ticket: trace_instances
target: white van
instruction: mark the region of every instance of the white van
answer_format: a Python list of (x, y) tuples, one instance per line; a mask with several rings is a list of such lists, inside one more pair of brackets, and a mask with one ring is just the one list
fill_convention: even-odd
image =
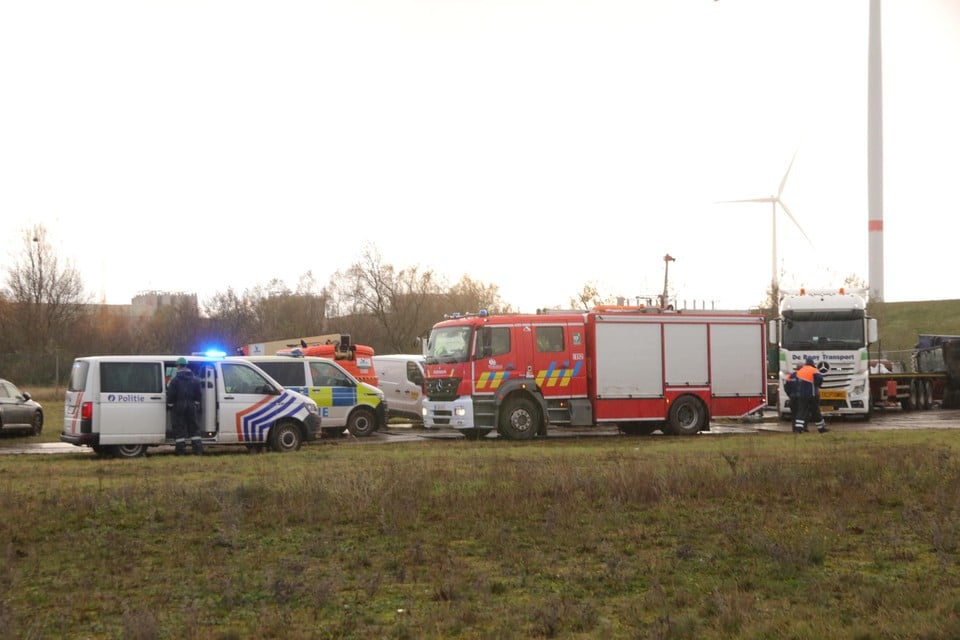
[(371, 385), (359, 381), (337, 362), (329, 358), (285, 355), (265, 356), (240, 356), (255, 364), (283, 386), (308, 396), (317, 403), (322, 422), (322, 431), (328, 436), (341, 435), (346, 428), (354, 437), (368, 436), (385, 426), (387, 406), (383, 391)]
[[(166, 386), (175, 374), (178, 356), (98, 356), (77, 358), (73, 364), (65, 401), (64, 426), (59, 440), (72, 444), (90, 446), (99, 454), (123, 457), (137, 457), (145, 454), (148, 447), (175, 443), (166, 402)], [(252, 363), (234, 357), (220, 358), (185, 356), (192, 371), (201, 381), (203, 391), (198, 424), (205, 444), (241, 444), (260, 450), (266, 445), (278, 452), (295, 451), (305, 442), (318, 438), (321, 423), (315, 401), (292, 390), (287, 390)]]
[(423, 370), (424, 356), (415, 354), (392, 354), (390, 355), (373, 355), (373, 362), (378, 378), (378, 386), (384, 392), (388, 406), (388, 418), (403, 418), (422, 422), (421, 404), (423, 397), (423, 386), (424, 374)]

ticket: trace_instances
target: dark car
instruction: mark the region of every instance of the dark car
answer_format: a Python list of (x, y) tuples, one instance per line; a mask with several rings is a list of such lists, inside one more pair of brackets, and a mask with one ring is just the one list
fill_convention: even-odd
[(29, 393), (20, 391), (15, 385), (4, 379), (0, 379), (0, 431), (23, 430), (29, 431), (31, 435), (40, 435), (44, 424), (44, 418), (42, 406), (31, 398)]

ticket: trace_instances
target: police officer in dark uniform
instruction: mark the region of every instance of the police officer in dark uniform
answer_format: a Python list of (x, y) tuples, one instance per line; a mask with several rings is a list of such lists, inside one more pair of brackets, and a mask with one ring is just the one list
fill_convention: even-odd
[(197, 412), (201, 399), (201, 386), (200, 381), (188, 367), (186, 358), (180, 357), (177, 361), (177, 371), (175, 376), (170, 382), (167, 388), (167, 406), (172, 412), (172, 423), (175, 440), (175, 455), (184, 455), (186, 451), (186, 438), (190, 437), (193, 454), (202, 455), (202, 441), (199, 431)]

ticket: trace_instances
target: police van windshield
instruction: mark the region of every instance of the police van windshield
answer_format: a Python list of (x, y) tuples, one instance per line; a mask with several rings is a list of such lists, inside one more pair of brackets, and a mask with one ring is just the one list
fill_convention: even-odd
[(433, 329), (428, 340), (425, 356), (427, 364), (464, 362), (468, 359), (471, 334), (471, 326), (457, 326), (455, 327), (445, 327)]

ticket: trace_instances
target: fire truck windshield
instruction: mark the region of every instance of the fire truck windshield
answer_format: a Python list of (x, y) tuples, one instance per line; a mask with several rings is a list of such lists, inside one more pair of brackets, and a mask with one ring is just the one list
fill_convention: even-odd
[(425, 356), (427, 364), (463, 362), (468, 360), (471, 331), (471, 326), (455, 326), (449, 327), (436, 328), (432, 330), (428, 340)]

